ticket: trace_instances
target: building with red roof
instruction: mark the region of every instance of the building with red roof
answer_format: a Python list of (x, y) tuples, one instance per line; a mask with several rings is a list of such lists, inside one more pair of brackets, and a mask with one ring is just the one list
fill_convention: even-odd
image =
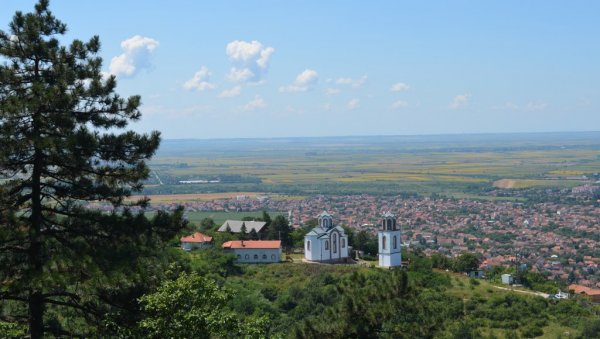
[(212, 246), (212, 237), (203, 234), (199, 232), (194, 233), (194, 234), (180, 238), (181, 245), (182, 249), (187, 250), (208, 248)]
[(268, 263), (279, 262), (281, 259), (281, 240), (236, 240), (234, 241), (229, 241), (222, 244), (223, 252), (235, 254), (238, 262), (243, 263)]
[(586, 296), (590, 298), (592, 302), (596, 303), (600, 303), (600, 289), (589, 288), (589, 287), (584, 286), (575, 284), (571, 284), (568, 288), (570, 292), (574, 293), (575, 294), (582, 295)]

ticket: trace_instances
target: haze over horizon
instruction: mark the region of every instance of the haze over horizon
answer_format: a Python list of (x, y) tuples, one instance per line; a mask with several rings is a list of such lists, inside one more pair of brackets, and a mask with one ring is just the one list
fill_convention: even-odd
[[(462, 134), (573, 131), (598, 131), (600, 124), (600, 83), (600, 45), (595, 42), (600, 31), (596, 16), (600, 9), (600, 2), (565, 3), (559, 1), (479, 3), (460, 1), (433, 4), (417, 2), (354, 3), (309, 1), (300, 3), (270, 1), (250, 2), (243, 1), (204, 3), (175, 0), (168, 4), (138, 1), (64, 2), (53, 0), (50, 9), (69, 26), (65, 42), (77, 38), (85, 41), (94, 35), (100, 35), (105, 73), (117, 75), (117, 92), (123, 95), (141, 94), (143, 119), (130, 127), (141, 132), (160, 130), (165, 139), (185, 139)], [(15, 11), (29, 12), (36, 1), (6, 0), (0, 10), (0, 29), (5, 30)]]

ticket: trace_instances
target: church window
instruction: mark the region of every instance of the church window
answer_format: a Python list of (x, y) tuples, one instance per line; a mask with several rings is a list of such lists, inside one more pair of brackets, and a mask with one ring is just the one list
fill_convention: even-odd
[(395, 235), (393, 238), (393, 248), (396, 249), (397, 249), (397, 238)]
[(325, 250), (329, 250), (329, 241), (326, 240), (325, 243)]
[(335, 234), (333, 234), (333, 242), (332, 244), (333, 248), (333, 252), (336, 253), (337, 253), (337, 235)]
[(345, 248), (345, 238), (341, 238), (341, 248)]
[(306, 250), (309, 251), (310, 251), (311, 247), (311, 243), (310, 240), (308, 240), (306, 246)]
[(383, 236), (382, 239), (382, 249), (385, 250), (386, 250), (386, 240), (387, 240), (386, 236)]
[(388, 219), (387, 222), (387, 228), (388, 230), (392, 230), (392, 219)]

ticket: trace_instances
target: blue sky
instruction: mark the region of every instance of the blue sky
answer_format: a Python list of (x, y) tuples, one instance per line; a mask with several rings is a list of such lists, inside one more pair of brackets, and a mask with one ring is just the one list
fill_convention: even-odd
[[(600, 2), (596, 1), (332, 1), (168, 1), (79, 1), (53, 0), (50, 9), (70, 28), (66, 39), (87, 39), (93, 35), (100, 35), (105, 72), (117, 74), (119, 94), (142, 94), (143, 120), (130, 126), (139, 131), (160, 130), (165, 138), (215, 138), (520, 132), (600, 130), (600, 25), (598, 21)], [(4, 31), (15, 10), (31, 11), (35, 1), (3, 0), (0, 9), (0, 26)]]

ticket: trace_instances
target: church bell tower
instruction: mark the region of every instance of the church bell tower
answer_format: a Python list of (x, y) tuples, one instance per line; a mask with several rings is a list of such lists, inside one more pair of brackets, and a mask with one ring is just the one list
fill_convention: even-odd
[(378, 234), (379, 254), (379, 266), (384, 267), (397, 267), (401, 266), (401, 232), (399, 227), (397, 224), (396, 216), (390, 212), (386, 212), (383, 216)]

